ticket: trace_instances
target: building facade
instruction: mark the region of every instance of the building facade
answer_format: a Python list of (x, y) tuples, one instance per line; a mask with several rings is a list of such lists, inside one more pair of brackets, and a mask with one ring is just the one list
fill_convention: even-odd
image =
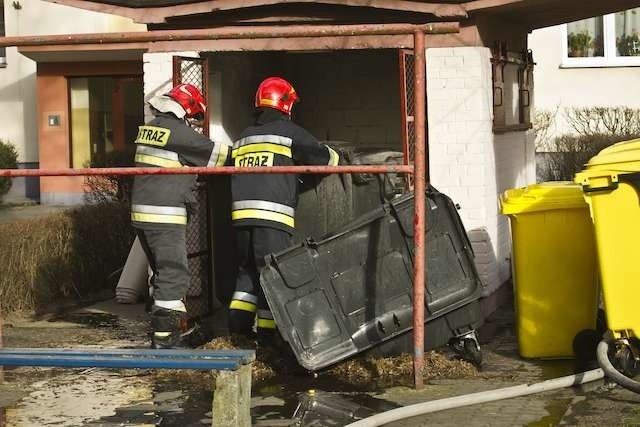
[[(90, 130), (90, 120), (95, 129), (101, 119), (106, 134), (110, 125), (111, 106), (95, 96), (103, 97), (114, 88), (106, 76), (119, 68), (111, 64), (111, 71), (99, 61), (99, 55), (87, 55), (75, 58), (76, 64), (71, 66), (73, 58), (68, 52), (50, 52), (48, 58), (26, 56), (18, 53), (17, 47), (0, 48), (0, 79), (1, 83), (0, 114), (2, 121), (0, 128), (0, 139), (9, 142), (15, 146), (19, 156), (19, 168), (58, 167), (74, 167), (91, 162), (90, 151), (99, 152), (98, 129)], [(4, 35), (10, 36), (129, 31), (145, 31), (147, 26), (134, 23), (131, 19), (110, 14), (94, 12), (40, 0), (5, 1), (1, 4)], [(84, 193), (82, 179), (58, 179), (14, 178), (11, 192), (3, 199), (7, 202), (38, 201), (50, 204), (81, 203)], [(90, 103), (102, 103), (103, 117), (81, 118), (81, 110)], [(136, 67), (129, 65), (128, 76), (136, 76), (142, 82), (142, 65)], [(74, 123), (61, 122), (67, 117), (68, 108), (75, 108), (78, 112)], [(91, 82), (93, 75), (101, 75), (102, 82)], [(108, 136), (102, 139), (106, 150), (109, 144)], [(60, 64), (64, 61), (64, 65), (49, 66), (50, 62)]]
[(535, 53), (536, 109), (555, 113), (556, 124), (552, 130), (554, 135), (574, 132), (565, 118), (564, 109), (575, 107), (614, 107), (621, 106), (640, 109), (640, 87), (637, 83), (640, 78), (640, 8), (633, 8), (617, 12), (536, 30), (529, 37), (529, 46)]

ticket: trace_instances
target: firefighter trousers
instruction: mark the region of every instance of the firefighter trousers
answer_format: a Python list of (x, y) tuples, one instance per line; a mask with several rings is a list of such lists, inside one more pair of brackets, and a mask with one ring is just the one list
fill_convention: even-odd
[(153, 288), (153, 299), (161, 301), (170, 301), (183, 300), (187, 292), (190, 278), (188, 268), (186, 248), (186, 226), (163, 224), (159, 226), (133, 224), (142, 247), (146, 255), (153, 273), (151, 281)]
[(270, 337), (276, 329), (276, 325), (259, 282), (260, 273), (265, 264), (264, 257), (270, 254), (281, 251), (289, 247), (291, 243), (291, 237), (287, 232), (274, 228), (253, 226), (236, 228), (237, 237), (238, 261), (239, 266), (235, 289), (229, 309), (229, 332), (241, 334), (250, 335), (253, 330), (254, 323), (257, 324), (258, 339), (262, 336), (266, 338)]

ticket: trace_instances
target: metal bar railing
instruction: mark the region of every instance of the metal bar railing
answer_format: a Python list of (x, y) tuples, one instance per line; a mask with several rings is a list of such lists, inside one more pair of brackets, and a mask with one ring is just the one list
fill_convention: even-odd
[(413, 173), (414, 167), (410, 165), (349, 165), (347, 166), (275, 166), (267, 168), (243, 167), (193, 167), (171, 168), (145, 167), (102, 168), (54, 169), (0, 169), (0, 177), (69, 176), (98, 176), (153, 175), (193, 174), (204, 175), (215, 174), (228, 175), (240, 173), (265, 174), (322, 174), (345, 173)]
[(273, 26), (259, 27), (254, 26), (200, 29), (185, 29), (159, 30), (134, 32), (40, 35), (0, 37), (0, 47), (7, 47), (87, 44), (136, 43), (169, 41), (240, 39), (286, 38), (295, 37), (324, 37), (413, 34), (417, 31), (429, 34), (450, 34), (459, 32), (459, 22), (437, 22), (425, 24), (371, 24), (349, 25), (299, 25), (285, 26), (274, 28)]

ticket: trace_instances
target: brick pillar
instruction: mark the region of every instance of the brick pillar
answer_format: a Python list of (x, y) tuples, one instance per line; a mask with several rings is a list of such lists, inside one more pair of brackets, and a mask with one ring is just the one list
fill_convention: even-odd
[(481, 229), (490, 243), (489, 250), (494, 252), (482, 258), (487, 264), (482, 269), (488, 273), (483, 276), (489, 294), (510, 277), (510, 238), (507, 220), (499, 213), (498, 196), (505, 189), (524, 185), (535, 180), (535, 170), (533, 144), (526, 132), (514, 132), (495, 136), (492, 129), (493, 114), (492, 79), (489, 48), (480, 47), (460, 47), (456, 48), (434, 48), (426, 50), (427, 80), (428, 136), (431, 184), (461, 205), (460, 214), (467, 230)]

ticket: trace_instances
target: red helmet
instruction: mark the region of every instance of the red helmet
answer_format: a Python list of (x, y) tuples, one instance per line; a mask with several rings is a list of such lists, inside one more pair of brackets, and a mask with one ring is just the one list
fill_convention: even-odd
[(177, 102), (185, 111), (188, 118), (204, 114), (206, 110), (205, 100), (199, 89), (190, 84), (178, 84), (167, 93), (167, 95)]
[(262, 81), (257, 90), (255, 100), (255, 107), (269, 107), (277, 109), (285, 113), (290, 115), (293, 104), (299, 100), (299, 98), (295, 90), (291, 84), (282, 78), (276, 77), (270, 77)]

